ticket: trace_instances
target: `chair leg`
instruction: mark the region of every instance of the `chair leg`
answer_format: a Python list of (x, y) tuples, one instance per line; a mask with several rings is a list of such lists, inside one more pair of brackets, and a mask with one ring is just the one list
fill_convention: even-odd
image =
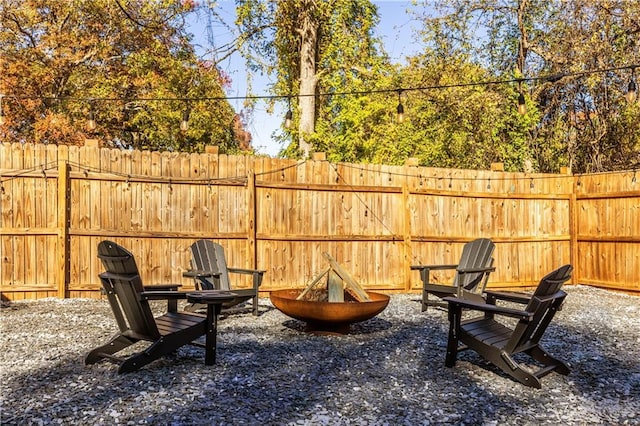
[(140, 352), (132, 355), (122, 362), (117, 373), (125, 373), (134, 371), (164, 356), (174, 352), (179, 348), (194, 341), (206, 332), (206, 322), (201, 322), (196, 325), (186, 328), (180, 331), (163, 336), (149, 345), (147, 348)]
[(108, 355), (112, 355), (127, 347), (131, 346), (139, 341), (138, 339), (133, 339), (119, 334), (114, 337), (106, 344), (98, 347), (89, 352), (85, 358), (85, 364), (87, 365), (95, 363), (104, 358), (108, 358)]
[(490, 353), (481, 354), (486, 359), (500, 369), (505, 373), (526, 386), (541, 389), (541, 382), (535, 375), (520, 366), (509, 354), (504, 351), (498, 351), (494, 349), (489, 352)]
[(459, 341), (460, 325), (462, 310), (461, 306), (453, 304), (449, 304), (448, 314), (450, 323), (445, 366), (450, 367), (454, 367), (456, 363)]
[(515, 370), (511, 371), (506, 370), (506, 369), (501, 367), (501, 369), (514, 378), (526, 386), (531, 387), (538, 389), (541, 389), (542, 385), (539, 379), (534, 375), (526, 371), (519, 367)]
[(259, 312), (258, 307), (258, 302), (259, 298), (257, 292), (256, 294), (253, 298), (253, 314), (254, 316), (258, 316)]
[(153, 356), (157, 354), (150, 355), (144, 352), (140, 352), (130, 356), (121, 364), (118, 370), (119, 374), (132, 372), (137, 370), (144, 366), (161, 357), (161, 355)]
[(570, 372), (568, 365), (562, 361), (550, 355), (543, 349), (538, 345), (526, 351), (532, 358), (546, 366), (554, 366), (553, 370), (563, 375), (568, 375)]
[(426, 269), (420, 269), (420, 277), (423, 285), (422, 298), (422, 312), (426, 312), (428, 305), (428, 293), (426, 290), (426, 286), (429, 281), (430, 270)]
[(180, 345), (175, 343), (174, 338), (165, 336), (165, 337), (155, 341), (148, 347), (142, 351), (131, 355), (122, 362), (118, 370), (118, 373), (126, 373), (135, 371), (148, 364), (158, 359), (175, 351)]
[(425, 312), (427, 309), (429, 304), (429, 300), (428, 291), (427, 293), (424, 289), (423, 291), (422, 300), (422, 312)]

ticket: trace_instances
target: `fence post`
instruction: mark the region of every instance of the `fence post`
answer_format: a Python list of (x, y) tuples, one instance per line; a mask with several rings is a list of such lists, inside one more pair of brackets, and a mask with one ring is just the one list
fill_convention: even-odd
[(412, 242), (411, 236), (412, 232), (411, 221), (412, 213), (409, 208), (410, 198), (410, 191), (406, 179), (402, 187), (402, 210), (404, 213), (404, 218), (403, 243), (404, 247), (403, 251), (404, 259), (404, 263), (403, 272), (405, 284), (405, 290), (410, 291), (412, 286), (411, 281), (411, 271), (410, 267), (413, 259)]
[(68, 295), (67, 287), (69, 279), (69, 188), (69, 166), (65, 160), (58, 160), (57, 203), (57, 282), (58, 298), (66, 298)]
[(313, 152), (311, 156), (311, 159), (314, 161), (326, 161), (326, 153), (324, 152)]
[(577, 284), (579, 279), (580, 271), (581, 267), (578, 252), (578, 231), (577, 202), (576, 187), (574, 182), (572, 193), (570, 194), (569, 205), (569, 216), (570, 254), (570, 264), (574, 267), (571, 277), (571, 284)]
[(256, 240), (257, 236), (256, 217), (256, 185), (255, 174), (253, 170), (249, 170), (247, 177), (248, 217), (248, 227), (247, 231), (248, 237), (248, 252), (251, 263), (250, 268), (253, 269), (258, 269), (257, 260), (257, 253)]

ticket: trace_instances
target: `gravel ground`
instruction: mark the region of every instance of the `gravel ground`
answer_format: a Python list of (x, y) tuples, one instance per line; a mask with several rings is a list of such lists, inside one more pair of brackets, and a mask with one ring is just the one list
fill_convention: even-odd
[(568, 299), (543, 338), (546, 348), (572, 365), (570, 376), (552, 374), (543, 378), (543, 390), (530, 389), (510, 379), (471, 351), (462, 352), (454, 369), (444, 367), (448, 323), (445, 311), (434, 309), (421, 313), (418, 294), (393, 295), (388, 308), (372, 320), (354, 325), (349, 336), (318, 336), (302, 333), (302, 324), (275, 310), (266, 298), (260, 301), (262, 314), (255, 318), (247, 311), (222, 316), (219, 324), (217, 365), (205, 367), (203, 348), (187, 346), (170, 358), (159, 360), (132, 374), (117, 375), (115, 365), (106, 362), (85, 367), (83, 357), (88, 350), (107, 340), (117, 329), (106, 301), (77, 299), (16, 302), (0, 310), (2, 332), (0, 336), (1, 424), (144, 424), (177, 425), (205, 424), (342, 425), (494, 424), (532, 425), (547, 424), (640, 424), (640, 298), (582, 286), (567, 287)]

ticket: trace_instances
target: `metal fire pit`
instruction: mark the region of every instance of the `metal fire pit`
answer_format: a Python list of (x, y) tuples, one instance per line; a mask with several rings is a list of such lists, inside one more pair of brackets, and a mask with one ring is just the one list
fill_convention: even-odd
[(298, 289), (291, 290), (280, 290), (271, 292), (270, 297), (272, 304), (283, 313), (288, 316), (306, 323), (305, 331), (318, 334), (347, 334), (352, 323), (361, 322), (372, 318), (384, 310), (389, 302), (389, 295), (372, 292), (366, 292), (372, 301), (360, 302), (355, 301), (349, 302), (330, 302), (303, 300), (295, 300), (302, 290)]

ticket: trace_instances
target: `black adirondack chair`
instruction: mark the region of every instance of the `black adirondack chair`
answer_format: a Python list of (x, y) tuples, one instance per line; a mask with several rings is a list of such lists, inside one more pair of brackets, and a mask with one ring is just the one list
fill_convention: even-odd
[[(206, 334), (207, 328), (206, 317), (194, 313), (177, 312), (177, 300), (186, 298), (186, 292), (177, 292), (178, 284), (143, 286), (134, 257), (128, 250), (111, 241), (102, 241), (98, 246), (98, 255), (106, 271), (99, 275), (103, 288), (106, 294), (120, 331), (105, 344), (90, 351), (85, 359), (85, 364), (92, 364), (104, 359), (119, 364), (118, 372), (122, 373), (134, 371), (165, 355), (170, 353)], [(151, 344), (142, 351), (123, 357), (115, 356), (118, 352), (140, 341), (147, 341)], [(150, 307), (149, 300), (168, 300), (167, 312), (155, 319)]]
[[(445, 365), (451, 367), (455, 366), (458, 351), (472, 349), (484, 358), (524, 385), (541, 389), (541, 378), (554, 371), (567, 376), (570, 371), (566, 364), (548, 354), (540, 345), (540, 340), (555, 314), (563, 304), (566, 294), (560, 287), (569, 279), (572, 269), (572, 265), (564, 265), (543, 277), (533, 295), (511, 292), (486, 291), (487, 300), (484, 304), (460, 298), (447, 297), (443, 299), (449, 304), (448, 312), (450, 324), (449, 335)], [(497, 299), (526, 305), (525, 310), (496, 306)], [(472, 310), (482, 312), (482, 316), (465, 320), (461, 319), (463, 311)], [(513, 328), (497, 320), (496, 316), (514, 318), (518, 321)], [(516, 361), (515, 354), (528, 354), (527, 364)], [(532, 361), (538, 361), (531, 365), (526, 365)]]
[[(223, 305), (223, 309), (228, 309), (252, 298), (253, 315), (258, 315), (258, 302), (259, 288), (262, 282), (264, 270), (258, 270), (229, 267), (227, 265), (224, 249), (221, 245), (212, 241), (203, 239), (197, 241), (191, 245), (192, 261), (192, 269), (182, 275), (194, 278), (195, 285), (196, 289), (209, 290), (220, 290), (233, 291), (233, 293), (238, 295), (235, 299)], [(252, 287), (248, 288), (231, 287), (230, 273), (252, 275)], [(193, 311), (202, 307), (197, 305), (192, 305), (185, 309)]]
[[(490, 239), (480, 238), (465, 244), (458, 264), (440, 265), (412, 265), (411, 270), (419, 270), (423, 285), (422, 298), (422, 311), (426, 311), (428, 306), (440, 306), (447, 307), (446, 303), (439, 300), (429, 301), (429, 294), (441, 298), (452, 296), (461, 297), (471, 297), (483, 294), (490, 273), (494, 271), (492, 255), (496, 246)], [(445, 270), (456, 269), (454, 281), (450, 284), (431, 283), (431, 271)]]

